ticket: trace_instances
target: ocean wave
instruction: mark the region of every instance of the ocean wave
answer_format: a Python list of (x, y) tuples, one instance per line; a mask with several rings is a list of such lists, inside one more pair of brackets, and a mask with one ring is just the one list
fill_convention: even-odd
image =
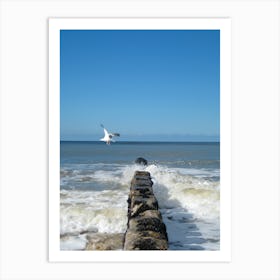
[[(160, 207), (168, 209), (180, 207), (184, 208), (198, 218), (211, 219), (217, 219), (219, 215), (219, 181), (210, 179), (219, 176), (219, 170), (194, 169), (186, 168), (172, 168), (161, 165), (156, 165), (140, 166), (135, 164), (129, 165), (118, 165), (106, 169), (97, 169), (96, 165), (87, 165), (85, 169), (74, 165), (71, 170), (69, 166), (61, 171), (66, 175), (61, 178), (61, 233), (88, 230), (92, 227), (96, 228), (100, 232), (108, 232), (112, 233), (124, 231), (126, 226), (127, 202), (126, 202), (129, 190), (130, 182), (134, 174), (135, 170), (145, 170), (150, 172), (154, 183), (154, 191), (159, 203)], [(80, 189), (79, 186), (87, 186), (88, 190)], [(99, 168), (103, 168), (103, 165), (99, 164)]]
[(127, 195), (125, 192), (105, 190), (101, 192), (70, 190), (61, 190), (60, 209), (60, 234), (63, 235), (69, 233), (80, 233), (84, 231), (89, 231), (111, 233), (115, 233), (124, 232), (126, 228), (127, 202), (126, 203)]
[(220, 195), (219, 197), (220, 189), (219, 181), (213, 180), (214, 181), (209, 180), (209, 174), (207, 173), (208, 178), (206, 179), (201, 176), (193, 176), (193, 172), (186, 171), (181, 169), (170, 168), (166, 167), (152, 165), (145, 168), (152, 174), (152, 178), (154, 182), (154, 190), (157, 198), (158, 198), (160, 206), (163, 208), (182, 207), (186, 209), (197, 217), (200, 218), (211, 219), (215, 219), (219, 217)]

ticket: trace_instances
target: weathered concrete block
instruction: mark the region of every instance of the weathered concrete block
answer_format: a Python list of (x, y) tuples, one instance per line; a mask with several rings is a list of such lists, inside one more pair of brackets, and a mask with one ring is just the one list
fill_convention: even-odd
[(162, 217), (158, 209), (158, 202), (154, 195), (152, 187), (153, 183), (149, 172), (141, 171), (136, 171), (132, 180), (131, 183), (130, 193), (128, 199), (128, 218), (127, 229), (124, 240), (124, 250), (168, 250), (168, 238), (165, 225), (162, 220)]
[(154, 195), (153, 190), (151, 187), (142, 187), (138, 188), (131, 188), (130, 192), (130, 196), (144, 196), (142, 197)]
[(153, 190), (151, 185), (144, 186), (138, 185), (131, 185), (130, 190), (130, 195), (133, 195), (133, 191), (139, 191), (143, 193), (148, 192), (153, 193)]
[(135, 171), (134, 177), (135, 176), (139, 176), (137, 175), (142, 176), (149, 176), (150, 178), (150, 173), (146, 171)]
[(87, 238), (88, 242), (86, 247), (85, 250), (121, 250), (123, 247), (124, 234), (122, 233), (111, 234), (97, 233), (92, 233), (87, 235)]
[(159, 233), (161, 232), (147, 231), (143, 231), (139, 232), (130, 230), (130, 231), (127, 232), (126, 236), (126, 240), (128, 240), (139, 239), (148, 237), (158, 239), (163, 239), (167, 241), (166, 238), (165, 234)]
[(132, 182), (131, 183), (132, 185), (145, 186), (152, 186), (153, 184), (152, 180), (149, 178), (133, 178)]
[[(167, 240), (167, 238), (166, 227), (162, 220), (161, 215), (155, 216), (154, 217), (147, 215), (145, 215), (145, 212), (149, 212), (150, 210), (148, 210), (140, 214), (141, 215), (143, 216), (134, 217), (130, 219), (128, 224), (129, 230), (138, 232), (145, 231), (152, 231), (160, 233), (164, 235)], [(155, 210), (151, 210), (154, 211), (158, 212), (160, 211)]]
[(154, 196), (152, 195), (148, 196), (142, 195), (144, 196), (132, 196), (130, 207), (131, 211), (131, 215), (134, 216), (135, 216), (137, 212), (137, 216), (138, 215), (143, 212), (147, 210), (157, 210), (158, 208), (158, 203)]
[(124, 246), (124, 250), (167, 250), (168, 248), (168, 243), (166, 239), (162, 236), (158, 234), (151, 231), (148, 231), (144, 232), (128, 232), (126, 236)]
[(142, 198), (137, 200), (136, 201), (134, 196), (134, 198), (131, 202), (130, 209), (130, 217), (134, 217), (148, 210), (158, 210), (158, 203), (154, 196), (151, 196), (147, 198)]

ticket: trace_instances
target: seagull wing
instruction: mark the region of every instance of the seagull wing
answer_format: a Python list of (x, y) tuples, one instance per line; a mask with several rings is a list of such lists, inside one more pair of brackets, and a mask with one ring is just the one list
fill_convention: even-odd
[(108, 138), (109, 137), (109, 133), (108, 132), (105, 128), (103, 124), (101, 124), (99, 125), (103, 128), (105, 136), (104, 134), (104, 138)]
[(113, 133), (110, 135), (114, 136), (118, 136), (119, 138), (120, 134), (118, 133)]
[(105, 134), (104, 138), (110, 137), (109, 136), (109, 135), (108, 131), (104, 128), (104, 134)]

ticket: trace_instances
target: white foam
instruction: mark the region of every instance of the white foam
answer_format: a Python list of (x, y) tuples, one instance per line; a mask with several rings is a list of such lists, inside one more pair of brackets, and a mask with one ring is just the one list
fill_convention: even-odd
[(197, 177), (216, 177), (220, 176), (220, 172), (219, 169), (215, 169), (211, 170), (207, 169), (203, 169), (187, 168), (174, 168), (174, 170), (176, 170), (182, 174), (189, 175), (193, 175)]
[(152, 174), (154, 183), (154, 190), (161, 206), (166, 208), (177, 207), (183, 207), (194, 214), (196, 217), (208, 219), (214, 219), (219, 217), (219, 182), (213, 182), (192, 176), (183, 174), (181, 169), (170, 168), (161, 166), (151, 165), (145, 169)]
[(85, 235), (80, 235), (78, 236), (69, 236), (65, 237), (60, 240), (60, 250), (84, 250), (86, 246), (87, 242)]
[(108, 190), (96, 192), (97, 191), (86, 191), (64, 190), (61, 193), (60, 220), (60, 226), (61, 234), (81, 232), (84, 231), (94, 231), (112, 233), (117, 233), (124, 232), (126, 228), (127, 202), (126, 203), (127, 195), (125, 192)]
[[(116, 165), (114, 170), (96, 170), (87, 174), (75, 174), (74, 176), (80, 180), (86, 180), (86, 179), (105, 184), (110, 184), (113, 186), (119, 185), (124, 187), (121, 200), (125, 202), (125, 197), (128, 193), (128, 189), (132, 177), (136, 170), (145, 170), (151, 173), (154, 184), (154, 190), (161, 206), (167, 208), (180, 206), (184, 207), (195, 214), (197, 217), (214, 218), (219, 216), (219, 181), (211, 181), (205, 178), (216, 176), (219, 176), (219, 170), (194, 169), (188, 168), (169, 168), (165, 166), (157, 165), (150, 165), (146, 167), (133, 164), (131, 165)], [(95, 208), (101, 200), (100, 196), (100, 192), (87, 194), (86, 193), (80, 198), (78, 196), (82, 194), (75, 193), (75, 201), (80, 200), (83, 202), (91, 199), (95, 202)], [(109, 193), (114, 196), (108, 201), (108, 205), (102, 204), (103, 207), (110, 207), (116, 203), (116, 201), (120, 199), (117, 194), (119, 191), (116, 193)], [(106, 190), (101, 195), (103, 196), (106, 194)], [(70, 202), (70, 197), (68, 197), (68, 201)]]

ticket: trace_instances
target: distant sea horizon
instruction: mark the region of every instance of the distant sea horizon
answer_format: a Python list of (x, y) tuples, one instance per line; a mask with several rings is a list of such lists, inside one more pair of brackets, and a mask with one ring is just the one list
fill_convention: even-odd
[[(197, 144), (201, 143), (205, 144), (206, 143), (220, 143), (220, 141), (174, 141), (176, 140), (171, 141), (163, 140), (164, 141), (156, 140), (142, 140), (144, 141), (136, 140), (119, 140), (115, 142), (112, 144), (123, 143), (188, 143), (193, 144), (193, 143)], [(60, 140), (60, 142), (84, 142), (105, 143), (99, 140)]]

